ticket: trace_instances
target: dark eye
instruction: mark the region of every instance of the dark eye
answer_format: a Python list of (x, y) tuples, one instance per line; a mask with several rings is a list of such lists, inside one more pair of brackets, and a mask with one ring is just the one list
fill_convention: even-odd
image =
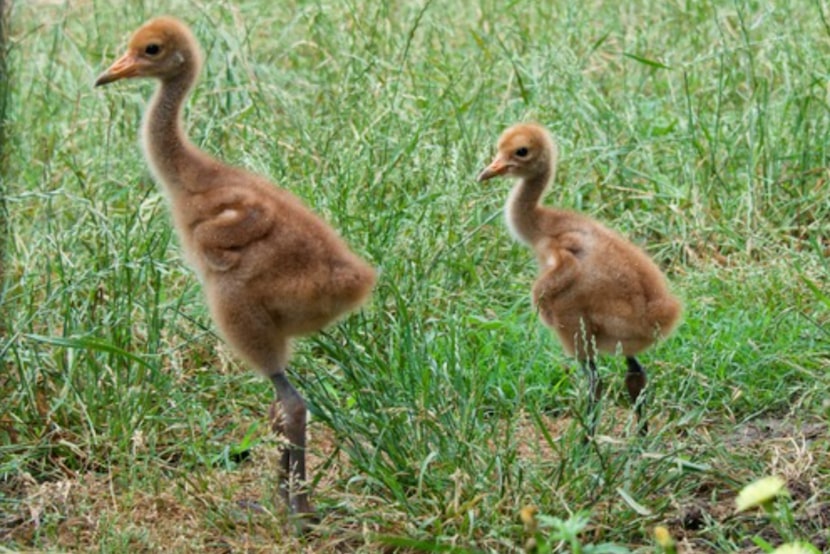
[(528, 149), (525, 147), (521, 147), (515, 151), (515, 155), (520, 158), (525, 158), (528, 154)]
[(146, 46), (144, 51), (146, 55), (154, 56), (158, 54), (161, 50), (161, 47), (157, 44), (148, 44), (150, 45)]

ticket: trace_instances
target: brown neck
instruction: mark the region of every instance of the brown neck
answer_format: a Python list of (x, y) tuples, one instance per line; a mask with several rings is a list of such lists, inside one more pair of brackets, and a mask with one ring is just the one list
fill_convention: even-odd
[(541, 211), (539, 204), (540, 199), (554, 174), (553, 167), (532, 177), (522, 179), (513, 189), (506, 206), (505, 213), (508, 225), (513, 235), (519, 240), (529, 245), (533, 244), (539, 235), (539, 219)]
[(191, 189), (194, 179), (186, 178), (204, 165), (209, 158), (195, 147), (188, 139), (183, 129), (181, 112), (184, 102), (188, 96), (196, 77), (196, 68), (184, 72), (173, 79), (163, 81), (157, 91), (145, 116), (143, 131), (143, 143), (146, 156), (156, 176), (172, 194)]

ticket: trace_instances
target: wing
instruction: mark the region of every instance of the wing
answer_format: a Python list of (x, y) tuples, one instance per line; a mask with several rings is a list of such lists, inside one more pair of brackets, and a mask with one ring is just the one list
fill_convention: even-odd
[(275, 223), (268, 206), (243, 194), (216, 204), (200, 219), (191, 225), (191, 230), (195, 248), (199, 256), (204, 259), (211, 268), (218, 271), (227, 271), (238, 264), (244, 250), (252, 244), (262, 239), (272, 232)]

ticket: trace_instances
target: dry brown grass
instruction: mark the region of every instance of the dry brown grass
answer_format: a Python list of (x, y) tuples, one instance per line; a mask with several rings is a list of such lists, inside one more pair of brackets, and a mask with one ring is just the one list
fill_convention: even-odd
[[(330, 507), (314, 534), (301, 538), (294, 536), (282, 510), (266, 500), (272, 492), (279, 447), (274, 441), (257, 446), (251, 458), (233, 471), (202, 467), (198, 474), (175, 470), (158, 480), (155, 490), (119, 485), (118, 473), (83, 473), (56, 481), (39, 483), (25, 473), (4, 484), (2, 494), (17, 501), (16, 509), (0, 518), (0, 544), (70, 552), (84, 552), (98, 549), (112, 533), (133, 538), (129, 545), (120, 545), (133, 552), (197, 552), (220, 553), (243, 552), (375, 552), (387, 550), (377, 536), (400, 533), (407, 529), (407, 515), (383, 499), (363, 496), (350, 490), (349, 478), (358, 478), (342, 456), (326, 459), (335, 449), (331, 432), (320, 424), (312, 425), (311, 474), (319, 478), (314, 494)], [(774, 418), (741, 425), (691, 428), (684, 439), (690, 452), (709, 452), (713, 473), (703, 474), (686, 496), (671, 498), (671, 509), (660, 515), (685, 553), (718, 552), (710, 543), (712, 529), (741, 528), (746, 536), (757, 534), (771, 540), (779, 539), (756, 514), (734, 514), (735, 488), (726, 487), (717, 474), (739, 477), (746, 473), (741, 460), (748, 456), (767, 462), (770, 472), (786, 479), (792, 495), (797, 521), (803, 528), (822, 529), (830, 528), (830, 505), (826, 497), (830, 456), (822, 438), (828, 430), (822, 422), (797, 426)], [(522, 458), (550, 462), (558, 456), (530, 417), (521, 416), (516, 425), (516, 438)], [(548, 432), (557, 441), (574, 423), (568, 418), (543, 417)], [(816, 531), (809, 539), (822, 549), (828, 546), (826, 532)], [(624, 439), (601, 436), (596, 440), (605, 445), (622, 443)], [(606, 414), (622, 421), (627, 411), (613, 409)], [(660, 455), (652, 451), (643, 457)]]
[[(250, 460), (233, 471), (201, 467), (198, 475), (174, 470), (166, 477), (159, 477), (155, 491), (117, 485), (117, 473), (86, 473), (51, 482), (39, 483), (26, 473), (3, 485), (3, 495), (17, 499), (17, 509), (0, 519), (0, 544), (13, 544), (32, 547), (36, 545), (67, 552), (87, 552), (106, 542), (106, 534), (116, 527), (120, 534), (136, 536), (128, 549), (133, 552), (272, 552), (276, 551), (305, 552), (353, 552), (363, 541), (360, 537), (378, 529), (364, 529), (335, 514), (326, 515), (314, 536), (300, 540), (293, 535), (282, 510), (271, 512), (265, 502), (272, 489), (279, 453), (279, 445), (271, 444), (257, 448)], [(356, 503), (357, 499), (335, 488), (343, 470), (340, 462), (332, 463), (322, 476), (318, 471), (325, 459), (320, 454), (334, 451), (328, 431), (318, 425), (312, 427), (314, 448), (310, 454), (311, 471), (320, 477), (315, 494), (347, 505)], [(55, 542), (43, 541), (42, 537), (45, 526), (55, 527), (49, 533)], [(369, 509), (373, 499), (361, 499), (362, 510)]]

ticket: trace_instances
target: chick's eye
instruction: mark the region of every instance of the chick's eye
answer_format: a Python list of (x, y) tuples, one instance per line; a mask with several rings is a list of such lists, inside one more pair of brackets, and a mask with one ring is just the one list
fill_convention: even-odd
[(515, 155), (518, 157), (523, 158), (528, 155), (528, 149), (525, 147), (521, 147), (515, 151)]
[(148, 55), (152, 56), (156, 55), (161, 51), (161, 47), (157, 44), (151, 44), (147, 46), (146, 45), (144, 52)]

